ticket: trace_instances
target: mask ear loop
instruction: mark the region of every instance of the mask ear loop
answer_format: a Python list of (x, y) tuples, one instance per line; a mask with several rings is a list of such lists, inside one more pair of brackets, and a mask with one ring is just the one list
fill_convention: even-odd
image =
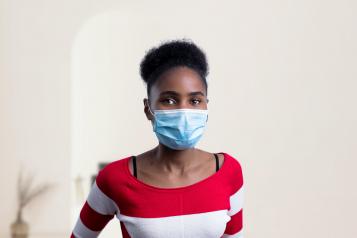
[(150, 107), (150, 103), (148, 98), (148, 108), (153, 117), (152, 121), (151, 119), (150, 121), (153, 127), (154, 132), (156, 130), (154, 129), (155, 127), (155, 121), (154, 123), (155, 119), (155, 116)]
[[(209, 114), (207, 115), (206, 124), (208, 122), (208, 118)], [(207, 103), (210, 101), (208, 100), (210, 99), (206, 98)]]
[(148, 108), (153, 117), (155, 117), (155, 116), (150, 107), (150, 103), (148, 98)]

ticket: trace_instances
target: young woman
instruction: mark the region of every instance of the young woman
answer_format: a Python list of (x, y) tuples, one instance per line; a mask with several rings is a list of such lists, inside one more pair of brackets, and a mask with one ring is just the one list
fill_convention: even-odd
[(116, 216), (120, 223), (123, 238), (215, 238), (226, 237), (243, 238), (243, 215), (243, 176), (240, 164), (235, 158), (226, 152), (212, 153), (194, 147), (202, 137), (208, 120), (207, 80), (208, 66), (204, 52), (190, 40), (175, 40), (166, 42), (149, 50), (143, 59), (140, 66), (142, 78), (147, 85), (147, 98), (143, 99), (145, 116), (151, 123), (158, 140), (158, 144), (155, 148), (137, 155), (131, 155), (112, 162), (99, 171), (97, 176), (71, 235), (72, 238), (96, 238), (109, 221)]

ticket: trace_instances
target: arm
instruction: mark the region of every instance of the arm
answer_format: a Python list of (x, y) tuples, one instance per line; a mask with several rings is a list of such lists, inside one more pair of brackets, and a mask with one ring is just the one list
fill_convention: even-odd
[(238, 168), (236, 173), (235, 174), (236, 176), (234, 180), (233, 178), (234, 184), (234, 188), (235, 186), (234, 192), (230, 197), (230, 210), (228, 211), (228, 215), (232, 218), (231, 219), (227, 224), (224, 234), (221, 238), (243, 238), (243, 213), (244, 193), (244, 189), (243, 176), (241, 167), (239, 163), (236, 164), (238, 164)]
[(106, 225), (114, 216), (118, 209), (114, 201), (107, 195), (103, 191), (106, 187), (103, 181), (105, 181), (102, 169), (98, 174), (94, 183), (93, 184), (89, 194), (81, 210), (80, 214), (73, 230), (70, 237), (73, 238), (94, 238), (98, 237), (100, 233)]
[(224, 234), (221, 238), (243, 238), (243, 202), (244, 190), (244, 186), (242, 186), (237, 192), (230, 197), (230, 200), (231, 208), (228, 212), (228, 213), (231, 217), (231, 219), (227, 224)]

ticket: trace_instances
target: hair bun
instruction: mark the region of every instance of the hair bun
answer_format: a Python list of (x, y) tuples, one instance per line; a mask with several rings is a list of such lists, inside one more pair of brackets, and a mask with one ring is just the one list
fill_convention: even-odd
[(146, 54), (140, 64), (140, 74), (142, 78), (146, 83), (150, 83), (149, 81), (154, 79), (150, 79), (153, 75), (157, 76), (170, 67), (179, 66), (181, 65), (190, 67), (195, 70), (200, 74), (202, 78), (206, 78), (208, 71), (208, 66), (206, 58), (205, 53), (190, 40), (186, 39), (180, 40), (171, 40), (163, 42), (159, 46), (151, 48)]

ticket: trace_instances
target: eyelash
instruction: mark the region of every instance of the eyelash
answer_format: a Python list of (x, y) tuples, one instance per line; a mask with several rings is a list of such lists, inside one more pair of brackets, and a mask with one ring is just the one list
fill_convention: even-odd
[[(176, 100), (172, 98), (167, 98), (162, 100), (159, 102), (164, 102), (165, 103), (170, 100)], [(193, 99), (193, 101), (197, 101), (199, 102), (194, 105), (201, 103), (201, 100), (199, 99)]]

